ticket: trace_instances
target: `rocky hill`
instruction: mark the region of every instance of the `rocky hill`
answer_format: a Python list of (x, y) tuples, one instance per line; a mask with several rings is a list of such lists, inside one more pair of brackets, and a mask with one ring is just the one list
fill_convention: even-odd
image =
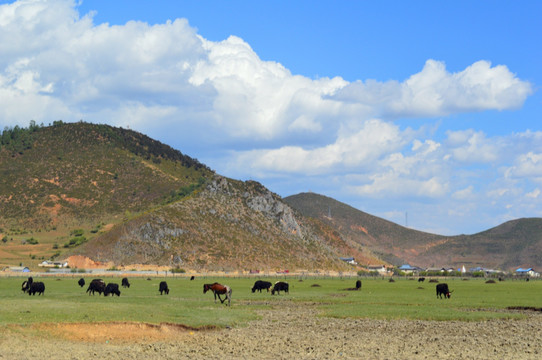
[(32, 126), (28, 129), (10, 129), (4, 131), (0, 150), (0, 172), (4, 175), (0, 181), (0, 236), (4, 241), (0, 246), (0, 264), (37, 264), (40, 260), (78, 255), (89, 256), (92, 260), (124, 265), (137, 263), (203, 269), (349, 269), (339, 257), (351, 256), (368, 261), (380, 261), (358, 244), (345, 242), (342, 236), (320, 222), (306, 219), (259, 183), (238, 181), (217, 175), (201, 163), (167, 146), (134, 131), (102, 125), (58, 122), (48, 127)]
[[(77, 252), (103, 262), (114, 262), (120, 265), (131, 263), (149, 263), (202, 270), (217, 270), (228, 271), (239, 270), (330, 269), (345, 270), (350, 268), (338, 258), (354, 254), (358, 258), (366, 258), (361, 245), (346, 243), (341, 237), (322, 230), (323, 226), (318, 227), (295, 212), (277, 196), (257, 182), (243, 182), (225, 178), (217, 175), (200, 191), (172, 204), (160, 208), (119, 225), (107, 233), (81, 247)], [(376, 260), (367, 255), (370, 260)]]

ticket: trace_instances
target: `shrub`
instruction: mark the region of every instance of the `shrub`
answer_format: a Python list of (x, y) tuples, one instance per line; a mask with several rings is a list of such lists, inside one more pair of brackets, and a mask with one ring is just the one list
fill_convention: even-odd
[(184, 273), (182, 274), (186, 273), (186, 270), (185, 269), (177, 268), (174, 268), (170, 269), (170, 272), (173, 273)]
[(87, 241), (86, 237), (82, 236), (78, 237), (75, 237), (69, 240), (70, 241), (64, 244), (64, 248), (76, 247), (86, 242)]
[(40, 242), (36, 239), (32, 237), (30, 239), (26, 239), (26, 243), (33, 245), (35, 245), (39, 243)]
[(70, 232), (70, 234), (73, 236), (78, 237), (83, 236), (84, 232), (84, 230), (82, 229), (75, 229)]

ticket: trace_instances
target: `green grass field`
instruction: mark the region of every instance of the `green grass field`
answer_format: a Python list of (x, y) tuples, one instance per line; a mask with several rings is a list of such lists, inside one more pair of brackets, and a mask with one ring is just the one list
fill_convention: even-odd
[[(21, 292), (21, 284), (27, 278), (0, 278), (0, 325), (48, 322), (81, 322), (126, 321), (157, 323), (165, 322), (197, 327), (204, 326), (243, 326), (247, 321), (258, 318), (257, 310), (271, 307), (280, 311), (280, 307), (292, 302), (315, 308), (321, 316), (358, 318), (478, 321), (497, 318), (519, 318), (524, 315), (503, 310), (510, 306), (542, 307), (542, 281), (508, 281), (486, 284), (484, 280), (445, 279), (453, 293), (451, 299), (436, 299), (435, 283), (421, 283), (406, 279), (398, 279), (393, 283), (380, 279), (363, 279), (362, 291), (347, 291), (343, 289), (354, 287), (355, 279), (320, 279), (306, 278), (301, 282), (296, 278), (289, 279), (290, 293), (273, 296), (269, 293), (252, 293), (250, 289), (256, 279), (232, 278), (197, 278), (193, 281), (183, 278), (167, 278), (170, 294), (161, 296), (158, 291), (158, 283), (164, 278), (130, 278), (131, 287), (127, 289), (121, 288), (121, 297), (88, 296), (85, 291), (92, 277), (85, 277), (87, 284), (81, 289), (77, 284), (78, 277), (35, 277), (33, 281), (44, 281), (46, 288), (44, 296), (30, 296)], [(215, 281), (231, 285), (233, 292), (231, 309), (214, 301), (211, 293), (203, 294), (203, 284)], [(105, 278), (106, 282), (117, 282), (120, 287), (121, 278)], [(272, 283), (278, 279), (269, 279)]]

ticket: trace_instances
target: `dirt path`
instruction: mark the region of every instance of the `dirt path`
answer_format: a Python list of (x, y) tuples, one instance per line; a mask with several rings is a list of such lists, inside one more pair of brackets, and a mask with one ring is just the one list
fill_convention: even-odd
[(321, 318), (310, 305), (289, 303), (273, 309), (259, 312), (263, 319), (249, 323), (245, 328), (196, 330), (172, 324), (156, 325), (124, 323), (54, 325), (42, 324), (29, 327), (9, 326), (0, 338), (0, 359), (158, 359), (427, 359), (542, 359), (542, 314), (530, 311), (526, 320), (494, 320), (482, 322), (446, 322), (395, 320), (388, 321)]

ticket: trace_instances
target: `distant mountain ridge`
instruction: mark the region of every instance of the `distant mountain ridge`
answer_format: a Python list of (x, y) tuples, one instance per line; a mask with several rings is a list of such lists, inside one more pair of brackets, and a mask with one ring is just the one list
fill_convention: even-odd
[(312, 193), (302, 193), (284, 198), (284, 201), (305, 216), (322, 221), (342, 234), (351, 241), (361, 244), (391, 263), (398, 265), (402, 262), (424, 267), (451, 266), (455, 267), (464, 265), (468, 268), (479, 266), (509, 270), (522, 266), (542, 268), (542, 218), (533, 218), (512, 220), (489, 230), (471, 235), (446, 236), (427, 233), (407, 228), (363, 212), (328, 197)]

